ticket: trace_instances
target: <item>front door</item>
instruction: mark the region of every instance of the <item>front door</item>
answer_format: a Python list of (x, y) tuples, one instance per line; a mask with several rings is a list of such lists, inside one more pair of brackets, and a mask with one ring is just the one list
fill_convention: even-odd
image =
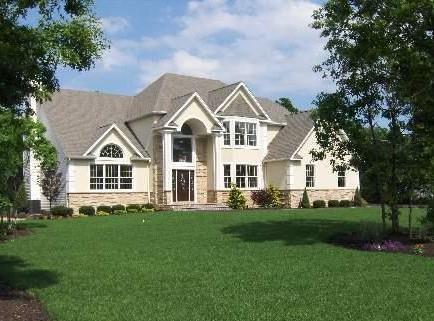
[(172, 170), (172, 193), (174, 202), (186, 202), (190, 201), (190, 202), (194, 201), (194, 170)]

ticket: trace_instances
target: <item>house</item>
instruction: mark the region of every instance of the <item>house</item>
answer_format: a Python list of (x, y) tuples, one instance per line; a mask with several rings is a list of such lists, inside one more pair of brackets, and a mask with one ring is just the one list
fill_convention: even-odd
[[(265, 98), (256, 97), (243, 81), (228, 85), (221, 81), (173, 74), (165, 74), (135, 96), (125, 96), (73, 90), (63, 90), (53, 95), (52, 100), (40, 105), (32, 102), (36, 117), (47, 127), (47, 134), (57, 149), (61, 171), (65, 180), (64, 190), (58, 202), (66, 204), (75, 209), (83, 205), (147, 203), (151, 202), (163, 207), (176, 204), (221, 204), (226, 202), (231, 184), (236, 184), (246, 195), (251, 206), (250, 192), (272, 184), (280, 188), (287, 207), (297, 207), (306, 186), (311, 200), (352, 199), (359, 182), (358, 172), (352, 171), (333, 172), (328, 160), (313, 162), (309, 152), (316, 145), (313, 124), (309, 112), (292, 114), (279, 105)], [(29, 196), (33, 204), (46, 208), (47, 204), (37, 183), (39, 172), (38, 165), (30, 153), (25, 173)]]

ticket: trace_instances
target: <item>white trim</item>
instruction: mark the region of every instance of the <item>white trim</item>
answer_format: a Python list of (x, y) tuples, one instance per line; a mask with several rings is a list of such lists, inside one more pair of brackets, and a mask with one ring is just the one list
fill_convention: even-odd
[(259, 109), (267, 118), (267, 120), (271, 121), (271, 119), (254, 96), (247, 86), (247, 85), (242, 82), (240, 82), (236, 87), (231, 93), (231, 94), (227, 96), (223, 102), (219, 105), (215, 111), (215, 114), (217, 114), (231, 99), (237, 92), (241, 87), (243, 87), (249, 95), (255, 104)]
[(143, 155), (131, 142), (126, 136), (118, 127), (114, 122), (89, 148), (83, 155), (84, 156), (88, 156), (89, 153), (107, 136), (111, 130), (115, 129), (118, 133), (135, 152), (140, 156), (145, 159), (150, 159), (148, 158), (143, 156)]
[(314, 127), (312, 127), (308, 133), (302, 141), (298, 147), (295, 151), (291, 156), (289, 159), (292, 160), (301, 160), (299, 159), (294, 159), (294, 157), (300, 150), (309, 138), (313, 132), (314, 131)]
[(170, 126), (169, 124), (189, 105), (194, 98), (198, 99), (198, 100), (204, 109), (220, 128), (223, 132), (224, 129), (223, 126), (219, 120), (217, 119), (215, 115), (209, 108), (197, 92), (194, 92), (187, 101), (183, 104), (181, 108), (178, 109), (175, 113), (163, 126), (163, 128), (166, 127), (174, 128), (174, 126)]
[[(257, 166), (257, 187), (247, 187), (248, 183), (248, 180), (246, 180), (246, 188), (239, 188), (240, 190), (247, 191), (251, 191), (260, 189), (264, 188), (264, 180), (262, 176), (263, 175), (262, 166), (262, 162), (247, 162), (239, 161), (241, 162), (233, 161), (226, 161), (219, 164), (221, 171), (222, 175), (218, 178), (220, 182), (221, 190), (227, 191), (231, 188), (225, 188), (224, 185), (224, 168), (223, 170), (224, 165), (231, 165), (231, 184), (236, 184), (236, 165)], [(248, 170), (246, 166), (246, 178), (248, 178)]]

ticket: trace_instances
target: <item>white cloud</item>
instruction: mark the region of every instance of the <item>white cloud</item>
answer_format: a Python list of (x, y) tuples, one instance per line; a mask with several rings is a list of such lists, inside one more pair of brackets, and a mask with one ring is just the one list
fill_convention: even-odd
[(129, 28), (130, 25), (126, 18), (120, 17), (105, 17), (100, 19), (102, 27), (105, 32), (109, 34), (115, 34), (125, 30)]

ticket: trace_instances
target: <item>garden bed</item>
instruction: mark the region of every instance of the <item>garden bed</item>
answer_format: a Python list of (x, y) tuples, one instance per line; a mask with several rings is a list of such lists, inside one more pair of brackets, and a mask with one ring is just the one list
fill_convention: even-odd
[(403, 233), (395, 234), (389, 234), (381, 239), (377, 240), (364, 239), (360, 237), (360, 233), (355, 232), (351, 233), (341, 233), (330, 236), (330, 243), (347, 248), (363, 251), (380, 252), (403, 253), (414, 255), (429, 257), (434, 257), (434, 243), (422, 240), (417, 240), (409, 239), (408, 235)]

